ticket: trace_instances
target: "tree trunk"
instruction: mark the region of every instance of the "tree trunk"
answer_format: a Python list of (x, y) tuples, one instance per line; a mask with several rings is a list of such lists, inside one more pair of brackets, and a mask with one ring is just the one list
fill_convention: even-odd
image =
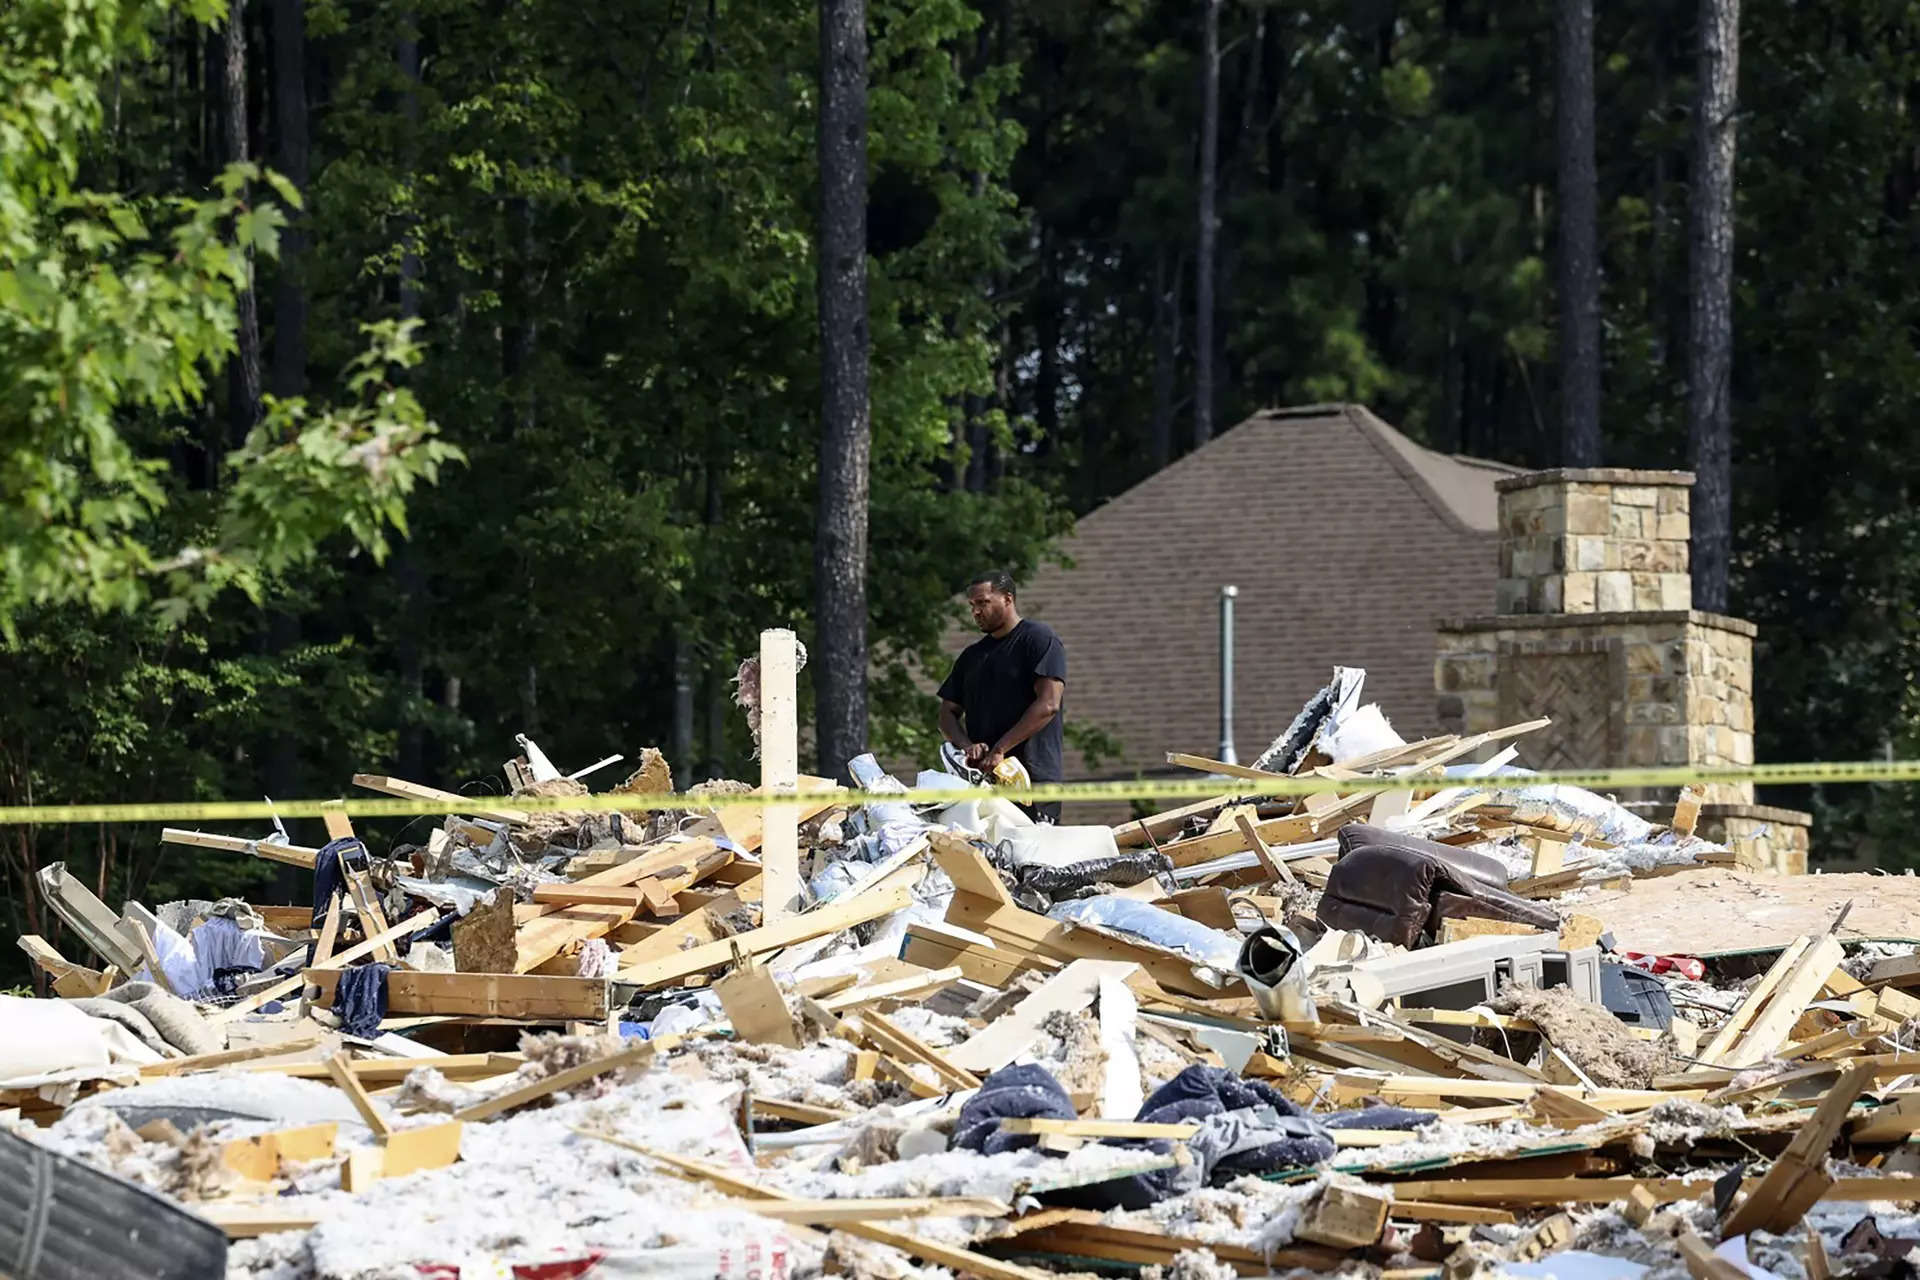
[(865, 0), (820, 0), (821, 86), (818, 144), (821, 197), (818, 261), (818, 299), (822, 365), (822, 420), (814, 555), (816, 650), (813, 654), (819, 769), (826, 776), (842, 776), (847, 761), (867, 749), (867, 561), (870, 449), (868, 312), (866, 262), (867, 139), (867, 40)]
[[(271, 96), (274, 112), (274, 166), (304, 197), (310, 181), (309, 110), (305, 80), (306, 37), (304, 0), (269, 0), (268, 14), (272, 65)], [(273, 332), (269, 387), (275, 397), (294, 398), (306, 393), (308, 301), (302, 273), (308, 238), (306, 213), (288, 209), (289, 222), (281, 237), (281, 252), (274, 279), (272, 318)], [(265, 760), (266, 783), (274, 795), (304, 795), (300, 782), (298, 740), (292, 724), (281, 724), (272, 729)], [(269, 653), (281, 657), (299, 646), (301, 635), (300, 618), (286, 609), (274, 609), (268, 617), (267, 646)], [(297, 882), (283, 874), (282, 888), (291, 888)], [(403, 760), (401, 776), (418, 777), (419, 772), (408, 772)]]
[[(228, 432), (230, 445), (239, 447), (258, 420), (261, 392), (261, 349), (256, 296), (252, 280), (252, 254), (247, 254), (248, 284), (237, 297), (237, 348), (228, 365)], [(249, 159), (249, 115), (245, 0), (232, 0), (227, 24), (222, 34), (221, 127), (223, 164), (243, 163)]]
[[(276, 168), (305, 197), (310, 178), (309, 113), (305, 81), (305, 0), (269, 0), (273, 65), (272, 94), (275, 112)], [(302, 271), (308, 238), (306, 214), (289, 210), (291, 220), (283, 232), (273, 302), (274, 337), (270, 388), (277, 397), (291, 397), (305, 394), (307, 302)]]
[(1215, 262), (1217, 223), (1215, 204), (1218, 161), (1219, 99), (1219, 13), (1221, 0), (1202, 0), (1204, 11), (1202, 61), (1202, 113), (1199, 144), (1198, 207), (1196, 246), (1195, 319), (1194, 446), (1205, 445), (1214, 435), (1214, 380)]
[(1153, 400), (1149, 445), (1152, 470), (1156, 472), (1168, 465), (1172, 457), (1178, 353), (1180, 344), (1181, 278), (1184, 255), (1170, 266), (1171, 252), (1164, 242), (1156, 250), (1153, 310), (1154, 363), (1152, 388)]
[(1601, 316), (1597, 240), (1597, 183), (1595, 146), (1592, 0), (1556, 0), (1556, 114), (1558, 163), (1558, 262), (1561, 461), (1568, 466), (1591, 467), (1600, 465)]
[(1693, 603), (1696, 608), (1720, 613), (1727, 609), (1731, 540), (1731, 420), (1729, 398), (1733, 338), (1731, 300), (1734, 229), (1734, 176), (1738, 63), (1738, 0), (1700, 0), (1697, 83), (1693, 125), (1693, 157), (1690, 202), (1688, 415), (1691, 458), (1696, 477), (1691, 506)]
[[(396, 748), (396, 766), (403, 777), (426, 777), (429, 745), (426, 723), (426, 641), (433, 622), (428, 593), (428, 573), (422, 546), (411, 531), (395, 550), (394, 579), (399, 591), (395, 652), (398, 688), (405, 703), (399, 721)], [(415, 125), (418, 118), (419, 54), (413, 14), (401, 14), (402, 35), (395, 42), (395, 63), (402, 80), (401, 113), (406, 123), (406, 141), (402, 149), (411, 173)], [(421, 309), (419, 256), (414, 248), (412, 219), (407, 219), (399, 229), (403, 239), (398, 286), (398, 313), (402, 322), (418, 319)]]

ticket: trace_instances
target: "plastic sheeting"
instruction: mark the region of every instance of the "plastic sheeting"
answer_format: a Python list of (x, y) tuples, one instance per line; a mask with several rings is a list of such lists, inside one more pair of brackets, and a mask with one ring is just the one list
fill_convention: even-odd
[(1122, 897), (1106, 896), (1078, 900), (1057, 904), (1046, 913), (1052, 919), (1095, 927), (1133, 937), (1179, 954), (1223, 973), (1233, 973), (1241, 946), (1239, 938), (1213, 929), (1153, 905)]
[(1063, 866), (1034, 866), (1020, 872), (1021, 887), (1051, 898), (1096, 885), (1131, 886), (1161, 875), (1170, 875), (1173, 870), (1172, 862), (1163, 854), (1150, 850), (1131, 851)]

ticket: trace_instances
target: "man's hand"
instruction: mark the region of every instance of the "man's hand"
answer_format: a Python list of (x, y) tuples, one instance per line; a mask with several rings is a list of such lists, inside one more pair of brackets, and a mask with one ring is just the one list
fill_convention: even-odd
[(981, 762), (992, 753), (991, 744), (975, 742), (966, 747), (965, 760), (970, 766), (981, 767)]
[(977, 767), (985, 774), (991, 778), (1005, 758), (1004, 753), (989, 749), (986, 755), (982, 758)]

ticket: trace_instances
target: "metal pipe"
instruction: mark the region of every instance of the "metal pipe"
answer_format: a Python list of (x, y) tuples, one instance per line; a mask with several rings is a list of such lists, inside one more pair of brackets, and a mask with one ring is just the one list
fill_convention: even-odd
[(1219, 759), (1226, 763), (1238, 764), (1234, 743), (1233, 709), (1234, 689), (1234, 605), (1238, 586), (1226, 585), (1220, 589), (1220, 730)]

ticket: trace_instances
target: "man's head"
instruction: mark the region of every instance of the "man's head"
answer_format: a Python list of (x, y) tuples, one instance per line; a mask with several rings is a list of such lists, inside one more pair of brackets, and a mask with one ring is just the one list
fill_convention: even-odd
[(970, 583), (968, 593), (969, 606), (975, 622), (984, 633), (997, 635), (1003, 634), (1019, 621), (1015, 600), (1015, 584), (1010, 574), (1003, 570), (995, 570), (977, 575)]

